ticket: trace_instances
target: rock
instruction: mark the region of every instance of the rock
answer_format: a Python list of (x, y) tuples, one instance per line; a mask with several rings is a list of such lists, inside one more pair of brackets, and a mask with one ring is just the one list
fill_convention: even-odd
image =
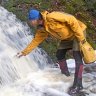
[(95, 78), (91, 75), (93, 74), (88, 73), (83, 75), (84, 82), (93, 82), (91, 81)]
[(85, 65), (84, 67), (84, 71), (88, 73), (95, 72), (96, 72), (96, 63), (92, 63), (94, 64)]
[(93, 71), (96, 72), (96, 66), (92, 66)]
[(85, 67), (84, 70), (85, 72), (89, 73), (93, 71), (92, 68), (93, 67)]
[(92, 86), (89, 88), (90, 92), (95, 93), (96, 95), (96, 84), (93, 86)]

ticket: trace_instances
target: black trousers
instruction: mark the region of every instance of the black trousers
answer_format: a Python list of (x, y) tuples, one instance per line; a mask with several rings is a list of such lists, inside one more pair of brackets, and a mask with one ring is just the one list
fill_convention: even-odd
[[(66, 52), (70, 50), (72, 48), (67, 48), (69, 49), (58, 49), (56, 53), (56, 56), (58, 61), (61, 60), (66, 59), (65, 55), (66, 57)], [(80, 51), (73, 51), (73, 56), (75, 60), (76, 64), (83, 64), (82, 59), (82, 57)]]

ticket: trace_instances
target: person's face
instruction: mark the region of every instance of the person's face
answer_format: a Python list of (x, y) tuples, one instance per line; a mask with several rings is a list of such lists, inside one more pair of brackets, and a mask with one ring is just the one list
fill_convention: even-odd
[(29, 23), (31, 26), (36, 27), (38, 24), (38, 20), (30, 20)]

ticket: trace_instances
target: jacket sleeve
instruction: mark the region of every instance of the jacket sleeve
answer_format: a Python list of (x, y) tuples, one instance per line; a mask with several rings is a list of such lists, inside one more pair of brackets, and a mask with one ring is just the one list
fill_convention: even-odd
[(54, 12), (49, 15), (47, 17), (48, 20), (52, 20), (57, 21), (62, 23), (66, 23), (73, 31), (74, 35), (78, 40), (79, 41), (81, 41), (85, 39), (82, 28), (81, 28), (77, 19), (73, 16), (69, 14), (63, 13)]
[(44, 29), (43, 27), (42, 29), (38, 29), (36, 32), (36, 34), (34, 38), (31, 42), (22, 52), (23, 55), (27, 55), (28, 54), (34, 49), (46, 38), (47, 38), (48, 34)]

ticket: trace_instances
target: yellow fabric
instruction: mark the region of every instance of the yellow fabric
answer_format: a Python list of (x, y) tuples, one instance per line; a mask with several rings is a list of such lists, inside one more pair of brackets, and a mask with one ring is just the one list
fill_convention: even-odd
[(95, 51), (90, 44), (86, 41), (84, 44), (81, 44), (80, 42), (80, 49), (82, 53), (83, 61), (84, 59), (85, 64), (90, 64), (96, 61)]
[(36, 31), (36, 34), (34, 38), (31, 42), (22, 52), (23, 55), (27, 55), (29, 53), (35, 48), (46, 38), (47, 38), (48, 34), (42, 27), (41, 29)]
[(61, 12), (54, 12), (56, 11), (49, 13), (46, 11), (41, 13), (43, 17), (44, 23), (44, 28), (45, 26), (44, 30), (43, 28), (39, 30), (37, 30), (35, 38), (31, 41), (31, 43), (21, 52), (25, 55), (27, 55), (29, 53), (36, 47), (46, 38), (47, 38), (48, 34), (51, 35), (56, 38), (60, 40), (71, 40), (75, 37), (79, 40), (77, 41), (81, 41), (85, 39), (83, 32), (86, 28), (86, 25), (84, 24), (80, 21), (79, 21), (73, 16), (72, 15)]
[(75, 38), (74, 37), (74, 36), (79, 40), (77, 41), (81, 41), (85, 39), (83, 32), (86, 28), (86, 25), (82, 23), (82, 22), (78, 20), (73, 16), (72, 15), (61, 12), (52, 12), (50, 13), (49, 13), (45, 16), (47, 17), (44, 17), (45, 21), (44, 25), (45, 23), (45, 28), (47, 32), (48, 32), (55, 37), (61, 40), (69, 39), (68, 40)]

